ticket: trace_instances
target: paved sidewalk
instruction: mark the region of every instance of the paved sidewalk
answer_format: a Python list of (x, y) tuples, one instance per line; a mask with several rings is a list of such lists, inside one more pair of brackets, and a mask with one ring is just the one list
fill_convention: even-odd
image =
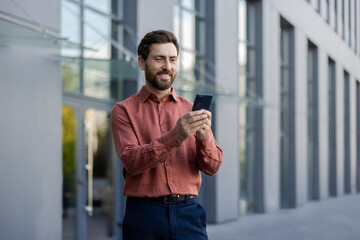
[(282, 210), (272, 213), (247, 215), (240, 217), (237, 221), (221, 224), (214, 225), (208, 224), (207, 229), (210, 240), (360, 240), (360, 194), (355, 195), (346, 195), (335, 198), (331, 198), (316, 202), (309, 202), (304, 205), (294, 209)]

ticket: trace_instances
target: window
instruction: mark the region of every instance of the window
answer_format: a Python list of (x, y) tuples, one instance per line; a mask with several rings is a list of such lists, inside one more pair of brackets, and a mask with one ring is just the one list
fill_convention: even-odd
[(338, 0), (334, 0), (334, 19), (335, 25), (334, 23), (335, 32), (339, 31), (338, 30)]
[(336, 66), (334, 61), (330, 57), (328, 60), (328, 152), (329, 162), (328, 166), (329, 168), (328, 172), (329, 195), (332, 196), (337, 196), (337, 152), (336, 148), (337, 144), (336, 145), (337, 138), (336, 123)]
[[(70, 39), (62, 46), (63, 90), (66, 92), (71, 92), (102, 99), (119, 99), (123, 98), (125, 93), (129, 90), (126, 86), (126, 82), (131, 82), (136, 86), (138, 71), (136, 54), (129, 50), (124, 38), (133, 32), (127, 24), (128, 31), (124, 30), (123, 0), (110, 1), (106, 1), (102, 4), (97, 4), (93, 1), (84, 1), (84, 3), (68, 0), (62, 0), (62, 35)], [(136, 33), (127, 38), (131, 40), (133, 45), (137, 42)]]
[(318, 93), (318, 80), (317, 47), (310, 41), (308, 41), (308, 53), (307, 60), (308, 58), (307, 71), (307, 102), (308, 100), (307, 107), (308, 111), (307, 124), (307, 140), (308, 152), (307, 156), (308, 160), (308, 199), (310, 200), (319, 199), (319, 164), (318, 157), (319, 159), (318, 146)]
[(342, 38), (345, 39), (345, 2), (346, 1), (342, 0), (342, 7), (341, 16), (342, 32)]
[(326, 2), (326, 20), (329, 24), (330, 20), (330, 5), (329, 0), (326, 0), (325, 4)]
[(323, 0), (317, 0), (317, 12), (320, 13), (321, 13), (321, 1)]
[(203, 83), (203, 85), (208, 77), (206, 73), (210, 62), (205, 59), (206, 42), (205, 37), (206, 31), (205, 4), (205, 0), (178, 0), (174, 8), (174, 32), (178, 39), (181, 49), (178, 62), (179, 62), (178, 77), (181, 81), (182, 87), (180, 85), (180, 89), (188, 86), (193, 87), (198, 83)]
[(344, 185), (345, 193), (350, 193), (351, 191), (351, 183), (350, 158), (351, 149), (350, 144), (350, 77), (348, 72), (344, 70), (344, 179)]
[(358, 51), (358, 28), (357, 30), (358, 26), (358, 11), (357, 13), (358, 8), (357, 5), (358, 1), (356, 0), (354, 2), (354, 39), (355, 37), (354, 41), (355, 53), (359, 52)]
[(356, 176), (357, 188), (357, 192), (360, 192), (360, 83), (358, 80), (356, 83), (356, 101), (357, 105), (356, 109), (356, 113), (357, 131), (356, 137), (357, 145), (357, 159)]
[(238, 45), (239, 87), (239, 94), (241, 98), (246, 99), (239, 107), (239, 118), (240, 165), (240, 197), (239, 195), (240, 215), (249, 212), (263, 212), (262, 196), (259, 189), (262, 188), (262, 175), (261, 171), (262, 167), (262, 137), (262, 110), (258, 102), (262, 100), (261, 65), (261, 55), (259, 47), (261, 44), (261, 21), (258, 21), (260, 14), (260, 2), (254, 1), (238, 0)]
[(280, 55), (281, 59), (280, 72), (280, 126), (281, 133), (280, 144), (280, 187), (281, 191), (280, 196), (282, 208), (290, 208), (296, 206), (295, 165), (295, 120), (294, 116), (295, 104), (294, 64), (294, 29), (292, 25), (283, 18), (281, 18), (280, 23), (281, 32), (280, 35)]
[(351, 0), (348, 0), (348, 43), (350, 47), (352, 43), (352, 35), (351, 24), (352, 20), (352, 16), (351, 12), (352, 14), (351, 4)]

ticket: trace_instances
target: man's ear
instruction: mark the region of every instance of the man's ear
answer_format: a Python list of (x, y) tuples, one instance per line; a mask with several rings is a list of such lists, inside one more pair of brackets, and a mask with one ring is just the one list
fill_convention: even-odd
[(138, 62), (139, 66), (141, 69), (142, 70), (146, 69), (145, 68), (145, 61), (140, 55), (138, 58)]

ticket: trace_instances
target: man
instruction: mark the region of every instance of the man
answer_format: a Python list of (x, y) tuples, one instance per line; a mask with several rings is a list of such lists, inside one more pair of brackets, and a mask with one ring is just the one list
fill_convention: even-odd
[(206, 229), (206, 219), (204, 209), (198, 204), (197, 197), (201, 183), (200, 170), (211, 176), (217, 172), (222, 162), (222, 150), (218, 147), (211, 131), (211, 112), (205, 110), (191, 111), (193, 104), (178, 95), (171, 86), (176, 77), (179, 46), (176, 37), (170, 32), (163, 30), (147, 33), (138, 45), (138, 64), (145, 73), (146, 82), (139, 92), (114, 106), (111, 117), (111, 124), (115, 146), (123, 165), (123, 174), (125, 182), (123, 195), (127, 196), (126, 211), (123, 222), (123, 239), (197, 239), (208, 239)]

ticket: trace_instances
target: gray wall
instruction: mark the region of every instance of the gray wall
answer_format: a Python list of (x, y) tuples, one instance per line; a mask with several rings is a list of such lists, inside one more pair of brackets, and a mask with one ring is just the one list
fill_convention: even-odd
[[(61, 185), (62, 181), (61, 120), (61, 71), (60, 62), (49, 57), (50, 55), (59, 54), (57, 48), (45, 48), (41, 47), (42, 42), (53, 45), (48, 38), (40, 40), (40, 44), (36, 44), (24, 34), (24, 38), (16, 42), (9, 42), (4, 46), (0, 46), (0, 115), (0, 191), (1, 195), (0, 206), (0, 239), (15, 240), (22, 239), (35, 240), (61, 239)], [(60, 0), (38, 1), (16, 1), (26, 12), (22, 11), (10, 1), (0, 1), (0, 9), (8, 13), (31, 20), (35, 19), (42, 24), (48, 24), (50, 29), (60, 29)], [(10, 30), (0, 29), (1, 34), (7, 33), (11, 34)]]
[[(356, 148), (355, 89), (356, 82), (360, 77), (360, 52), (353, 53), (354, 44), (350, 48), (348, 44), (349, 35), (347, 26), (348, 16), (348, 1), (345, 1), (345, 41), (341, 37), (341, 1), (338, 1), (338, 32), (334, 31), (335, 20), (333, 12), (333, 1), (329, 1), (331, 5), (330, 24), (325, 21), (326, 12), (324, 0), (322, 0), (322, 8), (320, 14), (316, 10), (317, 0), (306, 1), (300, 0), (293, 1), (269, 0), (263, 2), (264, 6), (263, 29), (264, 33), (263, 44), (264, 53), (263, 57), (264, 67), (264, 97), (265, 101), (264, 134), (265, 194), (265, 208), (267, 212), (279, 209), (279, 164), (278, 160), (280, 156), (279, 149), (278, 133), (280, 128), (279, 123), (279, 97), (280, 93), (279, 84), (280, 74), (279, 69), (280, 63), (278, 58), (280, 45), (279, 26), (280, 14), (294, 26), (295, 34), (295, 85), (296, 144), (296, 185), (297, 207), (307, 202), (307, 119), (307, 53), (307, 39), (311, 40), (318, 48), (318, 74), (319, 87), (318, 91), (319, 105), (319, 180), (320, 200), (329, 197), (328, 188), (328, 104), (327, 100), (328, 88), (328, 56), (336, 62), (336, 79), (337, 137), (337, 185), (338, 195), (344, 195), (344, 69), (350, 72), (350, 108), (351, 180), (352, 192), (355, 192), (356, 180), (355, 168), (356, 154)], [(352, 43), (354, 43), (354, 32), (352, 38)]]

